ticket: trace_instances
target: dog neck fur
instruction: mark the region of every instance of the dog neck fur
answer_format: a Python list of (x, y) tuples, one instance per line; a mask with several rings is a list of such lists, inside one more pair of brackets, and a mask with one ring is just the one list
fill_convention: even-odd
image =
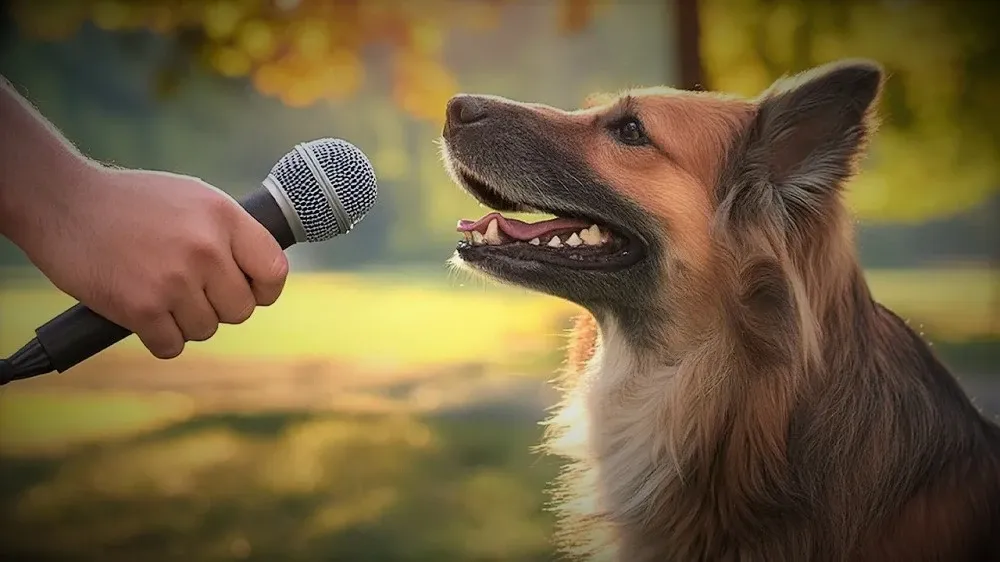
[[(565, 488), (575, 488), (576, 501), (562, 505), (563, 537), (571, 542), (586, 537), (588, 544), (567, 544), (594, 559), (613, 559), (638, 562), (660, 552), (641, 552), (649, 545), (601, 528), (606, 521), (631, 529), (662, 528), (665, 516), (679, 533), (698, 538), (702, 529), (689, 528), (706, 519), (700, 512), (708, 504), (699, 495), (710, 480), (726, 478), (735, 493), (747, 496), (733, 499), (732, 506), (767, 504), (769, 497), (753, 498), (758, 484), (774, 476), (770, 472), (784, 468), (784, 434), (795, 386), (788, 371), (772, 362), (773, 373), (732, 372), (734, 366), (751, 364), (733, 355), (745, 348), (732, 338), (724, 325), (716, 325), (695, 337), (675, 331), (675, 349), (638, 349), (629, 342), (613, 317), (604, 317), (601, 323), (586, 315), (577, 327), (577, 357), (570, 360), (575, 382), (565, 389), (566, 399), (550, 422), (549, 450), (574, 460), (561, 479)], [(798, 358), (784, 365), (803, 365), (816, 351), (811, 310), (807, 305), (799, 318), (804, 345)], [(727, 529), (756, 529), (754, 514), (737, 511), (717, 514)], [(724, 496), (707, 500), (712, 506), (726, 503)], [(684, 558), (684, 547), (678, 543), (676, 553)], [(698, 545), (693, 543), (688, 554), (694, 556)]]

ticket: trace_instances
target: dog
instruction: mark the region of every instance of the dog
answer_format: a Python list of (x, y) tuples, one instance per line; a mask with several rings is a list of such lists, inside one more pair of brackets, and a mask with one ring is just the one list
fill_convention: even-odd
[[(456, 183), (493, 212), (476, 221), (461, 220), (454, 264), (492, 279), (572, 301), (585, 309), (572, 332), (565, 375), (558, 380), (564, 398), (549, 420), (543, 449), (570, 459), (553, 492), (559, 514), (558, 544), (570, 558), (630, 562), (1000, 562), (1000, 429), (979, 413), (945, 366), (903, 319), (873, 300), (854, 250), (852, 220), (842, 196), (878, 126), (877, 105), (887, 74), (876, 61), (847, 58), (780, 79), (754, 100), (717, 93), (648, 88), (591, 97), (581, 110), (569, 111), (492, 96), (458, 94), (448, 102), (441, 143), (444, 165)], [(555, 219), (531, 223), (504, 217), (502, 212), (548, 213)]]

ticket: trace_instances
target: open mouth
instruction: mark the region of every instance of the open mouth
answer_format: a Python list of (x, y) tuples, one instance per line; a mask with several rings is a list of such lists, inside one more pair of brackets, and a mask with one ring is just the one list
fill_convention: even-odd
[[(520, 261), (542, 263), (568, 268), (617, 270), (630, 266), (641, 259), (644, 247), (636, 235), (625, 234), (625, 228), (617, 227), (596, 216), (588, 217), (554, 208), (543, 208), (511, 200), (486, 184), (463, 171), (459, 171), (458, 176), (467, 189), (485, 205), (496, 210), (477, 220), (460, 220), (456, 229), (464, 238), (458, 244), (459, 255), (467, 262), (475, 262), (497, 256), (502, 256)], [(531, 223), (503, 216), (499, 211), (537, 212), (553, 214), (556, 218)]]

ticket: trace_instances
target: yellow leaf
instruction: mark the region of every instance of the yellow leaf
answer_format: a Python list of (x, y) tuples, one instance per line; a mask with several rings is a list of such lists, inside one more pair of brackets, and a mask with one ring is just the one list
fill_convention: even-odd
[(257, 19), (246, 22), (241, 26), (238, 37), (238, 42), (242, 49), (252, 58), (259, 61), (264, 60), (272, 56), (276, 49), (276, 38), (273, 29), (266, 23), (262, 20)]
[(205, 4), (203, 16), (205, 32), (214, 39), (222, 39), (230, 36), (235, 32), (242, 17), (241, 11), (239, 7), (235, 2), (224, 0), (216, 0)]
[(230, 77), (245, 76), (251, 69), (251, 62), (248, 56), (242, 51), (229, 47), (220, 47), (215, 50), (211, 59), (213, 65), (223, 76)]
[(363, 64), (354, 52), (343, 49), (337, 49), (326, 60), (321, 63), (321, 70), (317, 71), (324, 86), (325, 95), (333, 99), (343, 99), (354, 93), (364, 81), (365, 71)]
[(317, 61), (327, 54), (330, 42), (329, 33), (322, 22), (315, 20), (310, 20), (297, 25), (292, 33), (297, 51), (300, 56), (308, 60)]

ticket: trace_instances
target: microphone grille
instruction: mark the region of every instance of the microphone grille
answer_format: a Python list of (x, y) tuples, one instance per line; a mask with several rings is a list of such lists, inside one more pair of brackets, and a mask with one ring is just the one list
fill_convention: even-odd
[(306, 242), (318, 242), (349, 232), (371, 210), (377, 198), (377, 180), (371, 163), (361, 150), (345, 140), (326, 138), (299, 144), (272, 168), (269, 177), (286, 196), (301, 226)]

